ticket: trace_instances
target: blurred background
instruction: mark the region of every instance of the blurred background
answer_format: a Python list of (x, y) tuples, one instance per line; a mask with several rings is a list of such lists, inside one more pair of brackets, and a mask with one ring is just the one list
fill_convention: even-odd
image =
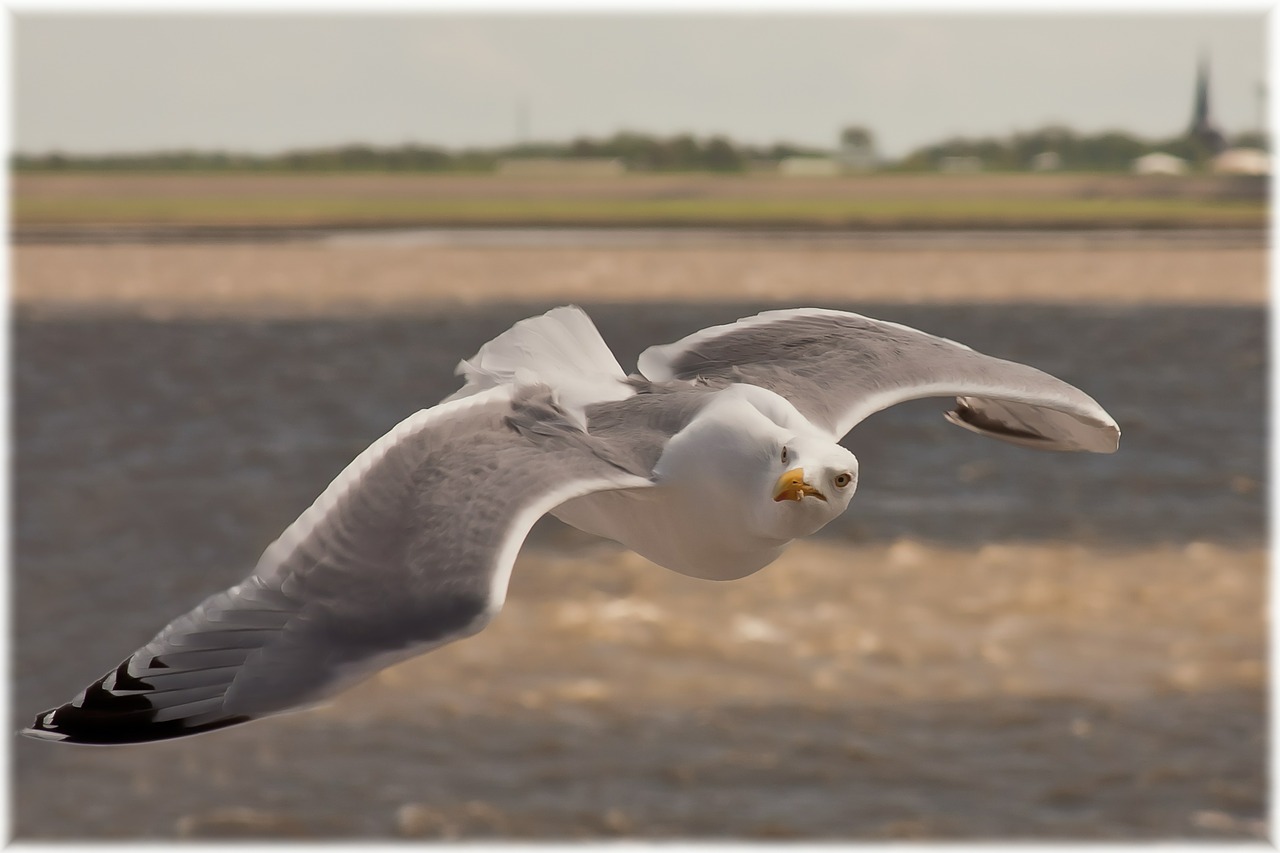
[(946, 400), (912, 402), (871, 418), (844, 441), (861, 459), (862, 483), (847, 515), (754, 577), (724, 585), (677, 576), (548, 519), (536, 526), (516, 568), (505, 612), (480, 636), (386, 671), (325, 708), (181, 741), (137, 747), (73, 748), (21, 740), (11, 750), (13, 830), (19, 840), (221, 838), (1241, 839), (1265, 837), (1264, 418), (1267, 195), (1270, 169), (1262, 13), (1180, 14), (1159, 15), (238, 15), (19, 14), (14, 20), (12, 196), (14, 459), (12, 726), (66, 700), (193, 604), (246, 575), (265, 546), (375, 437), (455, 389), (454, 365), (518, 319), (570, 301), (584, 306), (627, 368), (644, 347), (769, 308), (817, 304), (909, 324), (1054, 373), (1096, 397), (1125, 431), (1114, 457), (1037, 454), (955, 430), (941, 420)]

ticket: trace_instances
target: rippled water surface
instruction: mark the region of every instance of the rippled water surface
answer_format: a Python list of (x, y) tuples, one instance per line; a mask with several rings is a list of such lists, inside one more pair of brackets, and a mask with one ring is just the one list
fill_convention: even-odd
[[(861, 459), (862, 483), (849, 512), (815, 545), (737, 585), (706, 584), (670, 575), (549, 521), (536, 529), (501, 618), (482, 636), (392, 670), (328, 708), (193, 739), (139, 748), (74, 749), (24, 741), (15, 744), (15, 828), (20, 838), (157, 838), (174, 836), (557, 837), (1243, 837), (1261, 832), (1263, 753), (1261, 587), (1264, 526), (1264, 311), (1258, 308), (834, 305), (923, 328), (1052, 372), (1086, 389), (1117, 418), (1125, 434), (1116, 456), (1039, 454), (985, 440), (945, 424), (941, 400), (900, 405), (862, 424), (845, 442)], [(262, 550), (354, 455), (402, 418), (453, 390), (455, 362), (541, 304), (507, 304), (345, 320), (167, 320), (98, 314), (18, 315), (14, 329), (16, 722), (71, 695), (201, 597), (244, 576)], [(771, 306), (758, 304), (585, 305), (626, 367), (644, 347)]]

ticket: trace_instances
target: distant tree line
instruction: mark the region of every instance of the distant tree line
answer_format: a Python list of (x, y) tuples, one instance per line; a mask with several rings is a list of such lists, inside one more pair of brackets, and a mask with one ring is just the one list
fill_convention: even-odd
[(714, 172), (741, 172), (763, 163), (774, 163), (791, 156), (825, 156), (824, 149), (781, 143), (765, 146), (740, 145), (723, 136), (699, 137), (689, 134), (661, 137), (625, 131), (606, 138), (581, 137), (566, 143), (537, 142), (488, 149), (476, 148), (452, 150), (441, 147), (414, 144), (395, 146), (350, 145), (290, 151), (273, 155), (260, 155), (186, 150), (132, 154), (92, 156), (55, 153), (39, 155), (16, 154), (12, 164), (17, 171), (345, 171), (434, 172), (489, 172), (506, 158), (619, 158), (629, 170), (661, 172), (709, 171)]
[[(539, 142), (492, 148), (449, 149), (437, 146), (410, 144), (398, 146), (349, 145), (299, 150), (267, 155), (187, 150), (98, 156), (55, 153), (37, 155), (15, 154), (11, 161), (14, 169), (23, 172), (90, 171), (245, 171), (486, 173), (494, 170), (504, 158), (618, 158), (632, 172), (741, 172), (773, 166), (787, 158), (832, 156), (831, 150), (786, 143), (758, 146), (737, 143), (724, 136), (697, 137), (689, 134), (661, 137), (623, 130), (607, 138), (580, 137), (568, 143)], [(1056, 152), (1061, 171), (1128, 171), (1136, 157), (1159, 150), (1187, 159), (1194, 166), (1206, 164), (1211, 154), (1189, 136), (1152, 141), (1118, 131), (1087, 135), (1062, 127), (1048, 127), (1007, 137), (955, 138), (917, 149), (898, 161), (881, 165), (895, 171), (935, 171), (947, 157), (978, 157), (985, 171), (1027, 171), (1038, 153)], [(1233, 146), (1268, 148), (1266, 139), (1257, 132), (1241, 134), (1229, 140)], [(842, 143), (872, 145), (871, 132), (859, 127), (845, 130)]]
[[(1061, 126), (1051, 126), (1033, 132), (1015, 133), (1008, 137), (954, 138), (917, 149), (890, 167), (899, 171), (933, 171), (938, 169), (946, 157), (978, 157), (987, 171), (1026, 171), (1032, 169), (1035, 156), (1047, 152), (1057, 153), (1059, 160), (1058, 169), (1065, 171), (1114, 172), (1131, 170), (1134, 159), (1148, 153), (1160, 151), (1185, 159), (1194, 167), (1205, 166), (1213, 154), (1200, 142), (1186, 135), (1160, 140), (1149, 140), (1118, 131), (1081, 135)], [(1249, 131), (1231, 138), (1229, 143), (1234, 147), (1268, 148), (1263, 134)]]
[(486, 171), (493, 168), (497, 158), (490, 152), (467, 150), (455, 152), (432, 146), (407, 145), (394, 147), (382, 147), (363, 145), (347, 145), (337, 147), (290, 151), (272, 155), (182, 150), (106, 155), (69, 155), (57, 152), (41, 155), (16, 155), (13, 159), (14, 168), (19, 171), (360, 171)]
[(792, 156), (826, 156), (824, 149), (784, 143), (762, 146), (743, 145), (719, 135), (705, 138), (684, 134), (664, 138), (624, 131), (603, 139), (579, 138), (566, 145), (550, 144), (522, 145), (504, 149), (498, 154), (502, 157), (618, 158), (631, 171), (674, 172), (693, 171), (744, 172), (756, 164), (775, 163)]

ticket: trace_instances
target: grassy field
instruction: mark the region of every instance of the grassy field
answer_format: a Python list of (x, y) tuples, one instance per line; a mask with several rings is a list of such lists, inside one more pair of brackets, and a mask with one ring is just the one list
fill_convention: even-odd
[(1144, 179), (1131, 176), (894, 175), (823, 179), (769, 176), (631, 175), (608, 179), (366, 175), (20, 175), (14, 181), (13, 213), (16, 226), (96, 225), (318, 227), (390, 225), (705, 225), (838, 228), (1001, 227), (1262, 227), (1266, 220), (1265, 188), (1255, 181), (1226, 178)]

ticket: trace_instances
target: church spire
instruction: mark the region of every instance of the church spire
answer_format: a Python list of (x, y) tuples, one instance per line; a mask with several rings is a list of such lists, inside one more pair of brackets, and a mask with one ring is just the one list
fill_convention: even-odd
[(1227, 147), (1225, 138), (1212, 122), (1210, 111), (1209, 88), (1209, 63), (1206, 54), (1202, 52), (1198, 62), (1192, 121), (1188, 131), (1188, 136), (1205, 146), (1213, 154), (1219, 153)]
[(1209, 125), (1208, 67), (1207, 59), (1202, 52), (1198, 62), (1192, 122), (1190, 127), (1194, 130)]

